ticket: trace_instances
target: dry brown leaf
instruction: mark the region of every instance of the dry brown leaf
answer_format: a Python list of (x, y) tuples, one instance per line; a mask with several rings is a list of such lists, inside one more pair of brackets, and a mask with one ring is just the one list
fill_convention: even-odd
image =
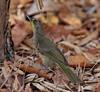
[(100, 49), (100, 44), (99, 44), (95, 47), (98, 49)]
[(14, 46), (16, 47), (25, 39), (27, 35), (31, 34), (32, 32), (31, 24), (28, 22), (23, 20), (15, 19), (17, 18), (13, 19), (13, 23), (14, 27), (13, 26), (11, 31), (12, 33), (12, 39), (14, 42)]
[(48, 79), (51, 79), (53, 75), (52, 73), (49, 73), (46, 71), (37, 67), (34, 67), (28, 66), (24, 64), (17, 64), (16, 66), (25, 72), (31, 73), (35, 73), (39, 75), (40, 76), (44, 77)]
[(25, 92), (33, 92), (30, 86), (30, 84), (27, 84), (25, 88)]
[(94, 55), (97, 55), (95, 54), (100, 53), (100, 48), (92, 48), (88, 49), (88, 52)]
[(65, 23), (70, 25), (76, 28), (80, 28), (82, 25), (82, 24), (81, 20), (77, 17), (72, 15), (72, 14), (67, 13), (63, 13), (59, 15), (60, 19)]
[(57, 69), (55, 72), (55, 74), (52, 79), (53, 79), (55, 85), (62, 86), (64, 86), (64, 83), (68, 84), (68, 80), (64, 74), (63, 74), (61, 70)]
[(64, 21), (69, 24), (76, 28), (77, 28), (81, 27), (82, 23), (81, 23), (80, 19), (74, 16), (68, 16), (64, 18)]
[(20, 4), (26, 7), (30, 6), (33, 2), (33, 0), (19, 0)]
[(76, 30), (72, 31), (72, 34), (76, 36), (79, 35), (86, 34), (87, 30), (83, 29), (79, 29), (81, 30)]
[(20, 83), (19, 82), (18, 77), (19, 76), (15, 75), (15, 79), (13, 83), (13, 89), (14, 91), (18, 91), (20, 87)]
[(70, 33), (71, 32), (63, 27), (65, 26), (59, 25), (54, 25), (52, 26), (46, 26), (45, 30), (44, 31), (46, 36), (55, 42), (57, 42), (61, 41), (61, 40), (66, 38)]
[(77, 66), (86, 67), (91, 67), (92, 66), (90, 61), (83, 55), (81, 54), (76, 54), (78, 55), (70, 56), (68, 58), (68, 62), (70, 66), (75, 66), (73, 67)]
[(59, 21), (58, 17), (51, 13), (50, 13), (46, 15), (48, 16), (46, 17), (45, 17), (41, 15), (39, 18), (42, 22), (48, 25), (52, 25), (60, 23), (59, 22)]
[(67, 47), (66, 48), (72, 49), (78, 54), (82, 54), (83, 53), (80, 47), (78, 47), (78, 46), (71, 43), (67, 41), (63, 41), (59, 43), (59, 45), (63, 45)]
[(19, 4), (19, 0), (11, 0), (10, 9), (10, 13), (16, 13), (18, 4)]
[(93, 31), (95, 32), (90, 33), (86, 38), (82, 39), (80, 43), (79, 42), (79, 46), (82, 46), (95, 39), (98, 37), (98, 31)]
[(96, 92), (100, 92), (100, 81), (99, 81), (96, 86)]
[(78, 30), (73, 30), (72, 33), (76, 38), (80, 40), (81, 39), (85, 38), (88, 34), (88, 31), (85, 29), (82, 29)]
[(17, 11), (18, 6), (21, 5), (22, 5), (22, 7), (26, 8), (30, 7), (33, 1), (34, 0), (11, 0), (10, 11), (10, 13), (16, 13)]
[(7, 89), (0, 89), (0, 92), (11, 92)]

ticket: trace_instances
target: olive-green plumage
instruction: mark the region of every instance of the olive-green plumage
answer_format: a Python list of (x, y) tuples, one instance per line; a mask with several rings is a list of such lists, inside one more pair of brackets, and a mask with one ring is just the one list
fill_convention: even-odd
[[(59, 65), (59, 66), (64, 72), (68, 77), (69, 78), (71, 82), (75, 83), (79, 83), (80, 82), (79, 78), (75, 75), (68, 65), (68, 63), (61, 51), (57, 48), (56, 44), (51, 41), (51, 40), (46, 37), (45, 36), (43, 32), (43, 28), (41, 22), (37, 20), (34, 20), (31, 22), (33, 27), (34, 24), (35, 32), (33, 29), (35, 42), (37, 48), (39, 51), (41, 55), (45, 56), (45, 58), (49, 60), (45, 61), (48, 66), (51, 67), (53, 66), (51, 65), (57, 65), (55, 64)], [(52, 64), (49, 64), (50, 63)]]

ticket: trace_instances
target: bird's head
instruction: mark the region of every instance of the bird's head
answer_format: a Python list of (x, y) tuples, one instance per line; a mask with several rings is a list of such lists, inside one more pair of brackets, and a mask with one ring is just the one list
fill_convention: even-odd
[(43, 26), (41, 22), (42, 21), (40, 21), (37, 19), (27, 16), (27, 20), (30, 21), (30, 22), (32, 26), (33, 31), (35, 28), (36, 33), (42, 36), (44, 35), (43, 30)]

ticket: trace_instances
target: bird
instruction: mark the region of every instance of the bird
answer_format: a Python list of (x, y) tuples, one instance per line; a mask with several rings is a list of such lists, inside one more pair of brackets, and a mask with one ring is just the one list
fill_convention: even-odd
[(43, 31), (43, 26), (41, 22), (42, 21), (40, 21), (37, 19), (30, 19), (30, 20), (32, 27), (34, 36), (33, 37), (34, 43), (36, 47), (39, 52), (43, 57), (44, 63), (45, 64), (49, 67), (51, 67), (57, 65), (67, 76), (70, 81), (76, 84), (77, 82), (79, 85), (80, 81), (80, 80), (78, 76), (73, 72), (68, 64), (68, 63), (61, 51), (59, 50), (57, 46), (53, 41), (46, 37)]

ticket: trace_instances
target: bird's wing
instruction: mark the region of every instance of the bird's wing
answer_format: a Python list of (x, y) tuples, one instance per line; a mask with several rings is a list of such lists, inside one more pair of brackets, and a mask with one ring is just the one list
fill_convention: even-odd
[(68, 65), (68, 63), (65, 58), (63, 54), (62, 53), (53, 42), (46, 37), (42, 36), (40, 38), (39, 36), (38, 43), (38, 47), (40, 52), (45, 55), (46, 53), (50, 53), (50, 54), (55, 56), (56, 59), (57, 57), (59, 61), (67, 65)]

